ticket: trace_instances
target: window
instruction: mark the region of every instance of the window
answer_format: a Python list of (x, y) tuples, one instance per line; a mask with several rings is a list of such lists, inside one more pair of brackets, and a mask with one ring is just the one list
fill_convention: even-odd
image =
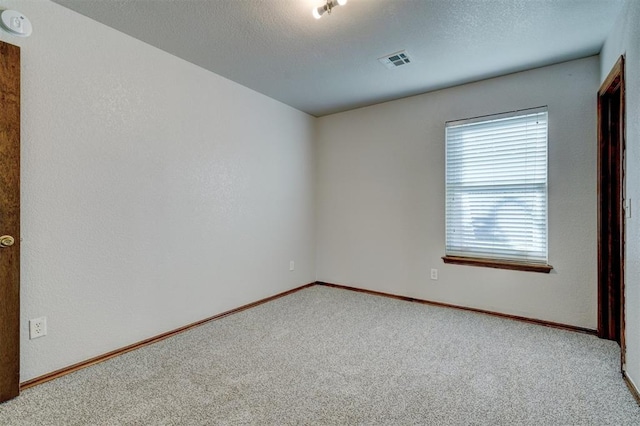
[(446, 252), (445, 261), (515, 269), (536, 270), (547, 273), (552, 268), (547, 265), (547, 154), (548, 115), (546, 107), (446, 123)]

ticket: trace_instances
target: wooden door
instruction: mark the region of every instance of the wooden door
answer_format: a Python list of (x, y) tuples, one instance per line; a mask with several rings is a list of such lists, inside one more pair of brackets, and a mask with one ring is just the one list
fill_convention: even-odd
[(624, 310), (625, 306), (624, 293), (624, 222), (625, 213), (623, 206), (624, 198), (625, 108), (624, 85), (624, 60), (622, 56), (614, 67), (598, 92), (598, 125), (599, 129), (598, 158), (598, 335), (603, 338), (617, 341), (621, 347), (623, 370), (625, 361)]
[(19, 187), (20, 137), (20, 51), (18, 47), (0, 41), (0, 402), (19, 395), (19, 323), (20, 319), (19, 312), (20, 303), (19, 294), (20, 252), (20, 191)]

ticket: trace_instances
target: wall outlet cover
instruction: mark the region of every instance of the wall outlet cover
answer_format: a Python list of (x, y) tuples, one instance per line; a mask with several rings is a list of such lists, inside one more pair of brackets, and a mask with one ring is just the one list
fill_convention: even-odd
[(29, 320), (29, 338), (32, 339), (45, 336), (47, 333), (47, 322), (46, 317), (42, 317)]
[(436, 269), (431, 269), (430, 276), (431, 280), (437, 280), (438, 278), (438, 270)]

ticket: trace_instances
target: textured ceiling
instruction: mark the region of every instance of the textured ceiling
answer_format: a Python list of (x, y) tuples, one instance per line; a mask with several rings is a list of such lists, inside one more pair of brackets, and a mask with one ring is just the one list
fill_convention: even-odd
[[(623, 0), (352, 0), (317, 21), (311, 15), (311, 7), (323, 5), (322, 0), (54, 0), (60, 4), (168, 52), (312, 115), (319, 116), (504, 74), (597, 54), (621, 9)], [(378, 62), (376, 58), (405, 48), (413, 59), (412, 64), (389, 70)]]

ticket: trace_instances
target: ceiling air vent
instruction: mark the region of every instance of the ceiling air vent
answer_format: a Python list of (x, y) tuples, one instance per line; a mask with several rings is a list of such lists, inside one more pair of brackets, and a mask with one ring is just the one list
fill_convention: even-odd
[(389, 69), (393, 69), (401, 66), (406, 65), (411, 63), (411, 59), (406, 51), (402, 50), (403, 51), (396, 52), (385, 56), (378, 59), (378, 61), (384, 65)]

